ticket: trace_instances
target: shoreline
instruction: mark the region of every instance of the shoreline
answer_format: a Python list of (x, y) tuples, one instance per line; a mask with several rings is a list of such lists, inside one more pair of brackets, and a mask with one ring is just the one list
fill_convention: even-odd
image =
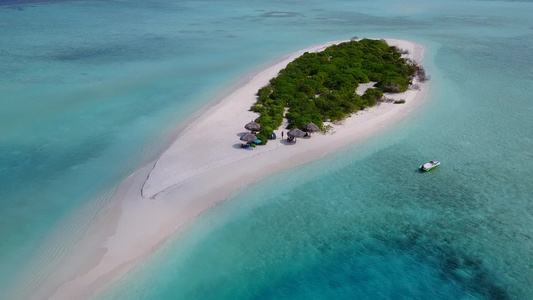
[[(427, 84), (420, 84), (420, 90), (410, 90), (401, 94), (385, 95), (389, 98), (406, 100), (405, 104), (383, 103), (355, 114), (338, 124), (327, 135), (315, 134), (309, 139), (301, 139), (295, 144), (288, 145), (279, 139), (270, 141), (267, 145), (250, 150), (240, 149), (239, 133), (245, 132), (243, 125), (258, 115), (248, 110), (255, 101), (255, 93), (290, 62), (305, 52), (320, 51), (331, 45), (345, 41), (334, 41), (311, 47), (292, 53), (260, 70), (243, 77), (191, 117), (188, 125), (179, 124), (175, 141), (168, 143), (169, 147), (154, 161), (148, 163), (124, 180), (118, 187), (111, 203), (97, 215), (82, 238), (60, 264), (57, 270), (31, 291), (27, 299), (82, 299), (90, 297), (130, 270), (137, 264), (153, 253), (168, 237), (190, 224), (198, 215), (241, 190), (265, 177), (280, 171), (302, 165), (326, 155), (353, 142), (366, 138), (403, 118), (414, 109), (427, 92)], [(423, 58), (424, 46), (405, 40), (385, 39), (390, 44), (409, 51), (409, 57), (419, 64)]]

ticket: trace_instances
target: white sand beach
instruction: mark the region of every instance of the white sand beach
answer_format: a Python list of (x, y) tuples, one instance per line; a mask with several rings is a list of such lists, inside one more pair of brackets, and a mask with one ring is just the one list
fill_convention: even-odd
[[(57, 271), (52, 274), (29, 295), (29, 299), (85, 299), (129, 270), (138, 262), (150, 255), (167, 238), (192, 220), (199, 214), (234, 194), (243, 188), (271, 174), (312, 161), (346, 145), (369, 136), (407, 116), (424, 96), (427, 86), (419, 83), (420, 90), (410, 90), (402, 94), (386, 95), (390, 98), (407, 100), (405, 104), (385, 103), (358, 113), (339, 124), (333, 124), (333, 129), (327, 134), (316, 133), (309, 139), (299, 139), (294, 145), (280, 139), (282, 128), (276, 131), (278, 139), (270, 141), (267, 145), (250, 150), (240, 149), (239, 134), (245, 132), (244, 125), (259, 115), (248, 110), (256, 101), (255, 93), (290, 62), (305, 52), (319, 51), (338, 41), (311, 47), (294, 53), (266, 68), (254, 73), (245, 84), (208, 109), (181, 132), (173, 144), (154, 162), (150, 163), (122, 182), (111, 204), (97, 216), (83, 239), (64, 259)], [(419, 63), (424, 56), (424, 47), (411, 41), (388, 39), (387, 43), (409, 51), (408, 57)]]

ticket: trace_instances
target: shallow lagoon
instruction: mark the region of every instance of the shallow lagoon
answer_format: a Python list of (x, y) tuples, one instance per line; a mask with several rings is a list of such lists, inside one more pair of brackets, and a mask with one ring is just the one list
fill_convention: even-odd
[[(139, 3), (73, 1), (0, 7), (1, 53), (0, 103), (2, 110), (0, 217), (0, 296), (14, 282), (32, 272), (34, 282), (46, 274), (108, 200), (115, 184), (163, 148), (171, 129), (249, 71), (283, 55), (314, 44), (355, 36), (406, 38), (427, 45), (426, 66), (432, 77), (430, 96), (420, 108), (398, 126), (319, 161), (272, 176), (201, 216), (190, 230), (173, 238), (145, 263), (97, 297), (104, 299), (243, 299), (416, 298), (529, 299), (532, 294), (533, 267), (526, 262), (533, 256), (531, 191), (532, 107), (527, 93), (531, 84), (532, 4), (525, 2), (388, 2), (323, 2), (175, 1), (151, 1)], [(439, 169), (423, 175), (414, 171), (421, 162), (435, 158), (443, 162)]]

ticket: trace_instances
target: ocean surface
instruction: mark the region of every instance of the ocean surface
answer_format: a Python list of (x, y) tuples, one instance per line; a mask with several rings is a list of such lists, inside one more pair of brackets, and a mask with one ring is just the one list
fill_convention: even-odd
[[(429, 95), (408, 118), (376, 135), (312, 163), (277, 174), (243, 190), (234, 197), (201, 215), (187, 230), (172, 237), (155, 254), (93, 298), (98, 299), (526, 299), (533, 299), (533, 51), (533, 3), (529, 1), (262, 1), (238, 0), (196, 1), (149, 0), (143, 1), (0, 1), (0, 300), (20, 289), (37, 285), (72, 247), (99, 210), (107, 204), (118, 183), (165, 148), (176, 129), (189, 117), (252, 71), (289, 53), (317, 44), (357, 36), (407, 39), (426, 45), (424, 65), (431, 77)], [(418, 165), (429, 160), (443, 161), (438, 170), (423, 174), (416, 171)]]

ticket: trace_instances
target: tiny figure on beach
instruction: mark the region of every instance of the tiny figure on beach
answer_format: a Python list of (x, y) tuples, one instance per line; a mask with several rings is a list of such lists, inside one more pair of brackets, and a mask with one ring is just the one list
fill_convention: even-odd
[(282, 140), (284, 136), (284, 131), (282, 131), (281, 134)]

